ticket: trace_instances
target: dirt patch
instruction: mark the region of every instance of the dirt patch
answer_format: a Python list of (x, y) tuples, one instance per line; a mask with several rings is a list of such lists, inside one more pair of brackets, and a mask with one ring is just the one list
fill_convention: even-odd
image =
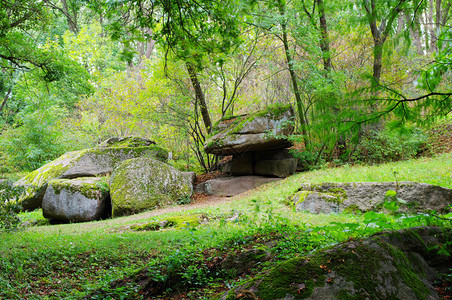
[(216, 171), (215, 171), (203, 174), (197, 175), (195, 181), (195, 186), (199, 184), (215, 178), (226, 176), (218, 170)]

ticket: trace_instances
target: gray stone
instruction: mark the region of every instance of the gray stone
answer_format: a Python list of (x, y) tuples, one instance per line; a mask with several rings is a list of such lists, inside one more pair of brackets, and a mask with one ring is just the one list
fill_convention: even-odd
[(196, 173), (194, 172), (182, 172), (183, 176), (187, 177), (187, 178), (192, 185), (194, 185), (196, 180)]
[(234, 299), (241, 295), (249, 294), (248, 299), (314, 299), (318, 300), (331, 299), (400, 299), (404, 300), (419, 299), (440, 299), (433, 285), (438, 273), (448, 272), (452, 265), (452, 260), (450, 256), (439, 254), (437, 249), (446, 245), (446, 251), (452, 251), (452, 247), (447, 243), (452, 233), (450, 229), (430, 227), (423, 227), (390, 232), (384, 232), (364, 239), (354, 240), (317, 251), (308, 256), (300, 256), (280, 263), (272, 269), (256, 275), (254, 278), (226, 293), (220, 299)]
[(213, 130), (213, 132), (218, 132), (207, 140), (204, 148), (207, 153), (222, 155), (228, 155), (249, 152), (287, 148), (292, 144), (284, 138), (292, 133), (294, 128), (291, 122), (294, 116), (291, 106), (287, 106), (282, 108), (272, 109), (262, 112), (257, 112), (250, 115), (239, 116), (220, 122)]
[[(311, 184), (301, 184), (299, 190), (292, 199), (297, 209), (304, 211), (317, 206), (322, 207), (319, 212), (336, 211), (341, 211), (348, 207), (365, 211), (376, 210), (386, 199), (386, 193), (390, 190), (397, 191), (397, 198), (407, 203), (407, 205), (401, 205), (401, 209), (407, 210), (422, 211), (432, 210), (439, 211), (447, 210), (452, 201), (452, 190), (438, 186), (423, 183), (409, 182), (401, 182), (397, 183), (391, 182), (357, 182), (353, 183), (333, 183)], [(324, 201), (330, 196), (336, 197), (336, 201)], [(306, 193), (308, 192), (317, 192), (315, 193)], [(332, 207), (327, 208), (328, 205)]]
[(253, 152), (247, 152), (233, 155), (232, 159), (224, 163), (221, 167), (221, 171), (226, 174), (235, 176), (246, 175), (259, 175), (285, 178), (292, 174), (296, 171), (297, 164), (297, 160), (293, 158), (286, 148), (276, 150)]
[(255, 162), (254, 170), (254, 174), (258, 175), (275, 176), (283, 178), (287, 177), (295, 172), (297, 167), (297, 160), (293, 158), (287, 158), (289, 159), (275, 160), (261, 160)]
[(122, 161), (133, 158), (142, 157), (156, 157), (163, 160), (167, 158), (167, 151), (155, 145), (141, 147), (101, 147), (71, 152), (67, 153), (55, 160), (30, 173), (15, 183), (16, 185), (24, 187), (26, 191), (19, 201), (25, 210), (32, 210), (41, 207), (42, 199), (49, 181), (53, 179), (67, 179), (81, 177), (102, 176), (111, 174), (113, 168)]
[[(296, 204), (296, 211), (305, 211), (316, 214), (322, 213), (327, 214), (334, 213), (338, 213), (341, 211), (340, 204), (337, 200), (337, 198), (331, 195), (315, 192), (308, 191), (304, 191), (297, 195), (298, 199)], [(300, 199), (305, 199), (301, 202)]]
[(67, 222), (84, 222), (96, 220), (107, 217), (111, 214), (111, 206), (109, 194), (107, 178), (87, 177), (89, 178), (65, 179), (56, 179), (49, 182), (48, 187), (43, 198), (42, 207), (44, 217), (55, 220)]
[(260, 176), (241, 176), (237, 177), (225, 177), (213, 179), (197, 185), (195, 189), (196, 193), (203, 193), (216, 196), (224, 196), (228, 197), (237, 195), (247, 191), (258, 187), (264, 184), (280, 180), (279, 178), (271, 178)]
[(193, 191), (192, 176), (188, 176), (173, 167), (155, 159), (147, 158), (137, 158), (124, 161), (115, 169), (111, 176), (110, 187), (110, 192), (113, 210), (113, 216), (118, 216), (129, 215), (152, 209), (159, 208), (177, 203), (177, 201), (191, 196)]
[(234, 176), (247, 175), (253, 175), (253, 171), (254, 152), (245, 153), (234, 155), (232, 159), (223, 164), (221, 171), (226, 174), (229, 174)]

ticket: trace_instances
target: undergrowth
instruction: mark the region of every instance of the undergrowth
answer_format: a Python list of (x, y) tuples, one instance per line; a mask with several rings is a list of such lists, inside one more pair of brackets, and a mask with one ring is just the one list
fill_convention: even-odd
[[(410, 215), (397, 212), (400, 203), (389, 202), (384, 205), (385, 212), (368, 212), (364, 214), (349, 214), (317, 215), (295, 212), (285, 204), (287, 198), (296, 191), (301, 182), (346, 181), (392, 181), (415, 180), (423, 173), (426, 182), (439, 182), (450, 188), (451, 153), (439, 157), (370, 167), (346, 167), (299, 174), (254, 190), (221, 205), (155, 216), (144, 213), (133, 216), (88, 223), (45, 226), (30, 226), (21, 231), (0, 233), (0, 299), (128, 299), (153, 298), (170, 299), (182, 295), (186, 299), (210, 299), (239, 284), (244, 279), (271, 268), (280, 262), (343, 241), (368, 236), (383, 230), (392, 230), (427, 225), (450, 227), (449, 215), (438, 216), (434, 212)], [(135, 231), (130, 228), (134, 225), (161, 221), (176, 216), (204, 215), (208, 223), (180, 228), (165, 228), (158, 231)], [(266, 253), (266, 258), (258, 261), (244, 272), (224, 267), (223, 260), (249, 252)], [(18, 216), (30, 224), (35, 219), (43, 220), (37, 211)]]

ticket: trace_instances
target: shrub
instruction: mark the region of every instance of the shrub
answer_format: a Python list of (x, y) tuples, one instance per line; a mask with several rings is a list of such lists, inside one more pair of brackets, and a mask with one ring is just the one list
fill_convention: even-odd
[(289, 149), (290, 153), (296, 160), (297, 158), (297, 169), (301, 171), (307, 171), (311, 170), (318, 169), (321, 164), (325, 162), (319, 153), (314, 151), (305, 150)]
[(379, 131), (372, 131), (362, 137), (351, 157), (353, 161), (358, 161), (373, 164), (410, 159), (416, 157), (421, 151), (427, 140), (427, 135), (417, 128), (410, 128), (402, 130), (392, 130), (386, 129)]
[(17, 214), (21, 211), (21, 206), (17, 202), (19, 196), (21, 195), (22, 189), (14, 186), (10, 181), (0, 182), (0, 228), (8, 231), (15, 229), (19, 225), (21, 221)]

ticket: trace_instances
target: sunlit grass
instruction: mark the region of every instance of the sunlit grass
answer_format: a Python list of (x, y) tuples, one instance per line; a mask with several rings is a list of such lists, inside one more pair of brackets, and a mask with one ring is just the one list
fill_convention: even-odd
[[(295, 212), (289, 200), (301, 183), (372, 181), (416, 181), (440, 185), (451, 188), (452, 152), (435, 157), (392, 163), (376, 166), (351, 166), (300, 173), (280, 181), (271, 183), (240, 195), (218, 205), (156, 215), (145, 212), (137, 215), (94, 222), (30, 227), (23, 230), (9, 233), (0, 232), (0, 289), (4, 289), (0, 297), (21, 299), (25, 294), (31, 299), (41, 299), (41, 296), (29, 296), (36, 291), (35, 285), (45, 285), (55, 290), (47, 292), (57, 298), (80, 298), (91, 290), (108, 285), (111, 281), (131, 274), (156, 259), (163, 259), (181, 249), (194, 255), (205, 249), (219, 249), (239, 246), (251, 236), (262, 234), (268, 230), (283, 233), (286, 239), (291, 240), (300, 237), (303, 233), (297, 228), (309, 228), (327, 225), (331, 222), (346, 223), (362, 222), (362, 215), (317, 215)], [(188, 215), (201, 214), (212, 220), (209, 223), (190, 229), (135, 232), (130, 230), (131, 225), (161, 220), (176, 215)], [(43, 220), (42, 212), (39, 210), (19, 215), (23, 221)], [(303, 251), (296, 243), (288, 248), (282, 252), (286, 257)], [(320, 246), (323, 240), (311, 242), (313, 249)], [(240, 215), (239, 220), (234, 222), (228, 221), (232, 215)], [(77, 262), (84, 258), (85, 263)], [(63, 280), (64, 284), (57, 283)]]

